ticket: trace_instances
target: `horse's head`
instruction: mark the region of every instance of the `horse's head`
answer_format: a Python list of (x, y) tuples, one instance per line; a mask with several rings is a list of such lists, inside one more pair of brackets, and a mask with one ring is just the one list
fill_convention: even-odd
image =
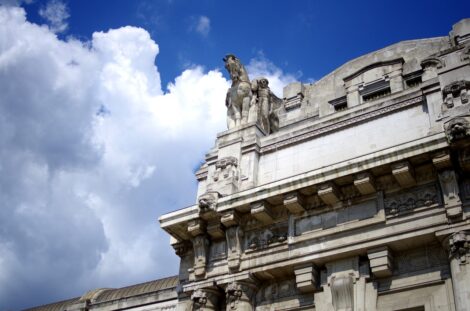
[(224, 64), (225, 62), (225, 67), (229, 73), (231, 78), (234, 83), (240, 81), (249, 82), (249, 80), (248, 76), (244, 67), (236, 56), (232, 54), (228, 54), (223, 58)]

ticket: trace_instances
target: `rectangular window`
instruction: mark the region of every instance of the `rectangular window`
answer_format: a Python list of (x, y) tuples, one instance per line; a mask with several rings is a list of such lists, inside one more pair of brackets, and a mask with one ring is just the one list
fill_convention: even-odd
[(374, 82), (364, 86), (363, 87), (359, 89), (359, 92), (362, 97), (364, 102), (365, 102), (377, 99), (388, 95), (391, 94), (390, 84), (390, 80), (381, 80)]

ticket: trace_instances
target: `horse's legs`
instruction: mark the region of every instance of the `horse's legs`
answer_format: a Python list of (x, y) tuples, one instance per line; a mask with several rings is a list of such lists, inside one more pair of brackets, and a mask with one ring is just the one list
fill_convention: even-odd
[(232, 106), (233, 108), (235, 119), (235, 126), (240, 126), (241, 122), (241, 116), (240, 107), (237, 106), (239, 105), (234, 105)]
[(248, 117), (250, 105), (251, 97), (249, 96), (245, 96), (244, 98), (243, 96), (242, 107), (242, 124), (246, 124), (248, 121)]

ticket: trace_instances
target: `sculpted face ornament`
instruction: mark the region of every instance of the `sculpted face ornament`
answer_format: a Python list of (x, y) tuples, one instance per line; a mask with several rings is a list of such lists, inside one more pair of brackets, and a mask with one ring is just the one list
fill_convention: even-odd
[(470, 136), (470, 130), (469, 117), (467, 116), (463, 116), (461, 117), (457, 117), (453, 119), (446, 123), (445, 128), (446, 135), (449, 142), (449, 143), (453, 143), (457, 141), (461, 140), (469, 136)]
[(227, 286), (226, 290), (226, 294), (227, 304), (230, 308), (232, 310), (236, 310), (238, 302), (242, 296), (242, 291), (240, 286), (234, 283), (232, 283)]
[(193, 301), (194, 309), (198, 310), (204, 308), (207, 303), (207, 299), (206, 292), (205, 294), (202, 290), (198, 289), (192, 294), (191, 299)]

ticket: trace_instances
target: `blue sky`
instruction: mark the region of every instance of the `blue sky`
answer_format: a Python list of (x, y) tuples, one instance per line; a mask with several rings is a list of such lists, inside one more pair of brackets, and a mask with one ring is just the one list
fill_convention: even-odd
[(169, 244), (169, 236), (158, 227), (157, 218), (164, 213), (195, 203), (196, 183), (193, 173), (213, 144), (217, 133), (226, 129), (224, 98), (229, 83), (221, 58), (227, 53), (234, 53), (242, 60), (252, 78), (262, 75), (268, 77), (272, 90), (281, 98), (283, 86), (294, 81), (313, 82), (353, 58), (403, 40), (446, 36), (454, 23), (469, 15), (470, 2), (466, 1), (340, 1), (181, 1), (124, 1), (0, 0), (0, 310), (14, 310), (83, 295), (88, 290), (103, 287), (119, 287), (177, 274), (178, 260)]
[[(148, 1), (113, 1), (111, 6), (109, 1), (80, 0), (66, 2), (70, 10), (69, 29), (62, 36), (72, 35), (88, 40), (93, 32), (129, 25), (145, 28), (161, 47), (158, 64), (164, 86), (171, 81), (184, 69), (195, 64), (211, 68), (221, 67), (221, 56), (229, 52), (237, 55), (243, 60), (248, 60), (263, 52), (266, 57), (284, 71), (297, 74), (304, 80), (319, 79), (347, 61), (363, 54), (402, 40), (448, 35), (450, 25), (468, 15), (470, 4), (466, 1), (329, 1), (298, 0), (294, 1), (224, 1), (210, 0), (192, 1), (170, 0)], [(37, 13), (46, 1), (37, 1), (25, 7), (31, 20), (40, 23), (45, 22)], [(201, 16), (209, 18), (209, 27), (206, 33), (198, 32), (196, 28)]]

